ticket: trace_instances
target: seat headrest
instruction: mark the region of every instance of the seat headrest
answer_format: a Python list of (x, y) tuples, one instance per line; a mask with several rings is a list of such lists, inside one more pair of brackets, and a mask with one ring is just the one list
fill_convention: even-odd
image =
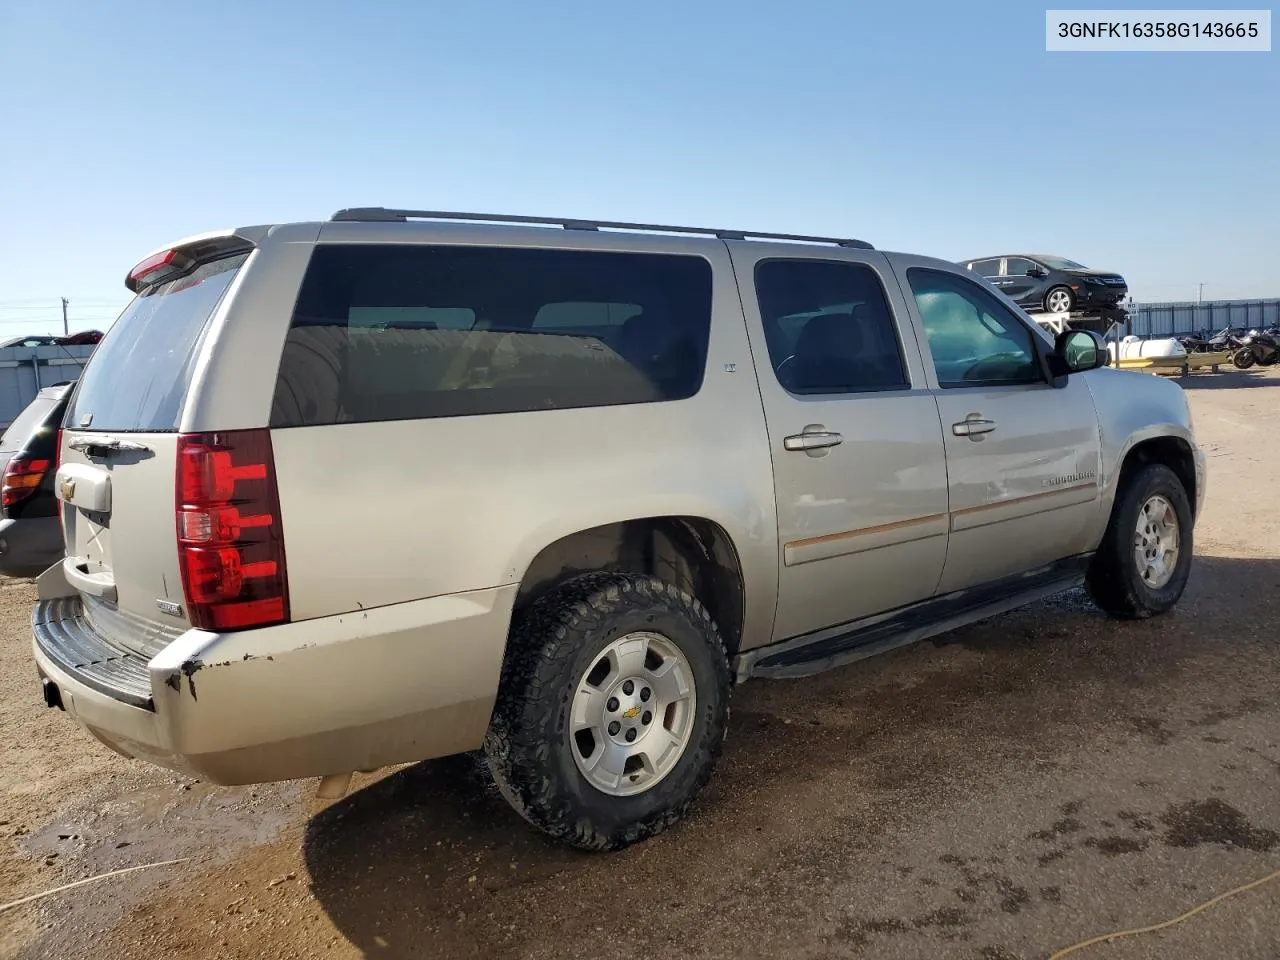
[(797, 341), (795, 354), (807, 357), (829, 357), (833, 356), (847, 358), (855, 357), (863, 350), (863, 339), (860, 325), (852, 313), (827, 313), (816, 315), (807, 322)]

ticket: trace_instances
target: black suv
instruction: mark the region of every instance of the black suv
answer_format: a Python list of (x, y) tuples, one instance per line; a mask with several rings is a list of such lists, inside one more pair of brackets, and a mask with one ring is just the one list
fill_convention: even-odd
[(68, 382), (45, 387), (4, 432), (0, 442), (0, 575), (14, 577), (35, 577), (60, 559), (64, 550), (54, 486), (57, 452), (57, 437), (74, 383)]
[(1041, 310), (1051, 313), (1064, 313), (1074, 310), (1095, 311), (1116, 308), (1127, 295), (1128, 289), (1125, 279), (1117, 273), (1091, 269), (1073, 261), (1057, 256), (1021, 254), (990, 257), (961, 261), (961, 265), (986, 278), (1020, 306), (1028, 310)]

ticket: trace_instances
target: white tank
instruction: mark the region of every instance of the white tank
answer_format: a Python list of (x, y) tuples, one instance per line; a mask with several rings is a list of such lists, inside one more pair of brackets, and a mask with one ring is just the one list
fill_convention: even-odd
[[(1180, 358), (1186, 356), (1186, 350), (1177, 339), (1150, 339), (1146, 340), (1132, 335), (1123, 338), (1119, 345), (1119, 360), (1147, 358)], [(1108, 343), (1109, 355), (1114, 359), (1116, 355), (1116, 344)]]

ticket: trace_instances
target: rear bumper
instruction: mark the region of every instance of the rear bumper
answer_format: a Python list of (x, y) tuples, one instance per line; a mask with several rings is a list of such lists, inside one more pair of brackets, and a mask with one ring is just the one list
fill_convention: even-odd
[(0, 520), (0, 575), (12, 577), (35, 577), (61, 558), (64, 551), (63, 538), (57, 517), (37, 517)]
[(256, 783), (349, 772), (463, 752), (481, 747), (495, 699), (516, 586), (512, 585), (227, 635), (188, 630), (148, 662), (103, 639), (79, 614), (78, 597), (42, 601), (33, 612), (34, 652), (41, 676), (56, 684), (61, 705), (95, 737), (119, 752), (222, 784)]

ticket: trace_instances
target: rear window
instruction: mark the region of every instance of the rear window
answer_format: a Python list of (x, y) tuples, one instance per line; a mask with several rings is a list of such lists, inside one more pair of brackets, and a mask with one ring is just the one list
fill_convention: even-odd
[(12, 453), (21, 449), (37, 428), (41, 426), (61, 401), (53, 397), (36, 397), (18, 416), (0, 437), (0, 451)]
[(693, 396), (702, 384), (711, 318), (711, 264), (696, 256), (500, 248), (362, 244), (317, 246), (304, 280), (282, 358), (272, 417), (274, 427), (442, 417), (673, 401)]
[(201, 264), (189, 274), (144, 290), (128, 306), (99, 343), (78, 384), (66, 422), (72, 428), (114, 431), (172, 432), (177, 429), (196, 351), (210, 318), (248, 254), (243, 254)]

